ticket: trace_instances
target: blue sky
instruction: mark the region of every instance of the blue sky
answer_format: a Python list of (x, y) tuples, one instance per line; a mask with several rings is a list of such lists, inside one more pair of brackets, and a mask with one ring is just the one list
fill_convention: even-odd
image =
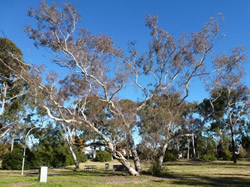
[[(187, 32), (198, 31), (211, 16), (215, 16), (219, 13), (223, 13), (225, 19), (222, 25), (222, 32), (226, 36), (216, 43), (215, 50), (217, 51), (228, 52), (230, 48), (242, 45), (246, 47), (250, 55), (250, 0), (174, 0), (104, 0), (68, 0), (66, 1), (55, 1), (61, 3), (66, 2), (70, 2), (78, 9), (82, 19), (81, 26), (88, 28), (92, 33), (104, 33), (113, 38), (117, 46), (124, 48), (129, 40), (133, 40), (137, 41), (137, 46), (139, 50), (144, 51), (147, 49), (149, 37), (148, 29), (145, 26), (145, 18), (147, 14), (158, 15), (160, 26), (176, 37), (180, 36), (182, 32)], [(47, 51), (41, 48), (37, 49), (34, 47), (32, 42), (23, 31), (26, 25), (33, 23), (33, 20), (26, 16), (28, 8), (36, 8), (40, 5), (40, 0), (0, 0), (0, 31), (4, 32), (6, 36), (10, 39), (23, 51), (25, 61), (29, 63), (38, 64), (44, 63), (48, 65), (49, 61), (45, 56)], [(188, 99), (201, 101), (207, 95), (198, 81), (194, 81), (191, 85), (191, 93)], [(244, 81), (250, 88), (250, 63), (244, 67), (247, 73)], [(127, 92), (126, 96), (134, 99), (134, 92)], [(56, 66), (50, 66), (53, 70)], [(50, 0), (47, 3), (55, 2)], [(1, 38), (5, 35), (0, 34)]]

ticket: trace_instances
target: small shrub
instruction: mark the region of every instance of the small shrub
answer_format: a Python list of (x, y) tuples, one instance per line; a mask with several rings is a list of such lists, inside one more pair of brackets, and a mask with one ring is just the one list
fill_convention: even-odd
[(178, 159), (178, 152), (175, 150), (167, 150), (164, 157), (164, 162), (169, 161), (174, 161)]
[(98, 152), (97, 152), (95, 161), (106, 162), (108, 162), (112, 160), (111, 155), (109, 152), (104, 151), (100, 151)]
[(245, 149), (241, 146), (240, 145), (239, 154), (239, 158), (246, 158), (247, 157), (247, 153), (246, 149)]
[(222, 153), (222, 156), (223, 160), (232, 160), (232, 155), (228, 149), (224, 149)]
[(151, 165), (150, 170), (149, 168), (150, 173), (154, 176), (158, 176), (159, 177), (164, 176), (167, 172), (168, 171), (166, 167), (160, 167), (157, 161), (156, 162), (152, 162)]
[(213, 155), (211, 154), (207, 154), (203, 155), (203, 158), (202, 159), (206, 161), (214, 161), (218, 159)]
[(78, 158), (80, 163), (81, 162), (86, 162), (88, 160), (88, 156), (87, 155), (83, 153), (79, 153)]
[(154, 162), (151, 167), (151, 172), (153, 176), (160, 176), (161, 174), (161, 168), (157, 162)]

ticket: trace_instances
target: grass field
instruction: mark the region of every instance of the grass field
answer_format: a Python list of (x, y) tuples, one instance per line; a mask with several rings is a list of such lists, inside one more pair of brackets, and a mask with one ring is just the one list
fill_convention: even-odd
[[(93, 162), (88, 161), (87, 163), (81, 164), (80, 171), (74, 171), (71, 167), (64, 169), (49, 169), (48, 178), (48, 183), (38, 183), (38, 170), (25, 170), (25, 176), (20, 176), (20, 171), (12, 171), (0, 170), (0, 187), (11, 186), (15, 187), (24, 186), (66, 186), (64, 187), (85, 186), (89, 187), (98, 186), (102, 187), (111, 186), (139, 186), (139, 187), (143, 186), (147, 187), (154, 186), (160, 187), (171, 186), (240, 186), (238, 187), (250, 186), (250, 162), (240, 162), (235, 165), (228, 161), (205, 162), (191, 161), (180, 161), (165, 163), (164, 167), (166, 171), (162, 177), (155, 177), (145, 174), (138, 177), (130, 177), (127, 173), (119, 172), (114, 172), (111, 170), (105, 170), (105, 163)], [(93, 171), (84, 171), (84, 165), (92, 165), (92, 164), (97, 166), (97, 170)], [(119, 164), (116, 162), (110, 162), (111, 168), (113, 164)], [(144, 165), (145, 169), (148, 165)]]

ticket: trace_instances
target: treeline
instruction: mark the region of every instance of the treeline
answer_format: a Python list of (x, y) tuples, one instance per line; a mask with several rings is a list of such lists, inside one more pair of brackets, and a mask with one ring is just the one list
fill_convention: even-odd
[[(71, 165), (74, 165), (74, 161), (72, 156), (67, 145), (63, 139), (63, 135), (62, 135), (57, 127), (48, 126), (46, 130), (47, 132), (43, 136), (39, 138), (39, 142), (37, 144), (33, 144), (32, 147), (26, 149), (25, 162), (25, 169), (34, 169), (40, 166), (46, 166), (54, 168), (63, 167)], [(13, 149), (10, 153), (8, 150), (5, 154), (1, 155), (2, 159), (2, 169), (21, 170), (22, 166), (23, 154), (24, 148), (20, 141), (16, 141)], [(83, 153), (76, 147), (74, 147), (74, 151), (76, 154), (79, 162), (87, 162), (87, 155)], [(43, 133), (39, 131), (37, 131), (32, 133), (33, 136), (36, 136), (37, 133)], [(1, 148), (7, 148), (10, 146), (7, 144), (1, 146)], [(15, 136), (18, 137), (18, 134)]]

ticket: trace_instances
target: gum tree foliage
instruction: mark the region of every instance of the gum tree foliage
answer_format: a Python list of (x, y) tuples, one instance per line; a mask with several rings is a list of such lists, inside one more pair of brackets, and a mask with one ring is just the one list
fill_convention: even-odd
[(246, 86), (239, 85), (235, 87), (235, 89), (231, 88), (227, 88), (223, 87), (213, 91), (212, 98), (220, 96), (214, 104), (215, 107), (216, 105), (216, 111), (215, 109), (216, 114), (214, 119), (215, 121), (211, 124), (211, 128), (213, 129), (217, 129), (221, 132), (230, 132), (231, 139), (232, 153), (232, 157), (235, 164), (237, 162), (236, 153), (237, 152), (236, 147), (236, 140), (235, 142), (236, 137), (240, 135), (240, 132), (242, 128), (249, 120), (247, 116), (249, 112), (249, 90)]
[[(106, 104), (99, 99), (96, 95), (88, 96), (85, 113), (87, 117), (91, 120), (96, 128), (106, 136), (109, 137), (114, 144), (115, 148), (120, 142), (126, 141), (125, 135), (125, 131), (123, 130), (122, 125), (119, 120), (113, 115), (109, 111)], [(84, 142), (85, 143), (81, 146), (84, 147), (91, 147), (93, 150), (93, 156), (95, 159), (96, 151), (97, 149), (101, 150), (102, 148), (106, 146), (106, 142), (97, 134), (92, 132), (87, 128), (81, 128), (83, 134), (81, 137)], [(123, 100), (119, 101), (119, 105), (124, 108), (123, 103), (130, 102), (134, 103), (135, 102), (124, 100), (126, 101)]]
[(22, 62), (21, 66), (27, 69), (27, 65), (23, 62), (22, 55), (23, 57), (22, 51), (10, 40), (6, 38), (0, 38), (0, 138), (8, 137), (4, 135), (11, 135), (10, 139), (8, 138), (11, 142), (11, 151), (13, 150), (14, 140), (15, 135), (20, 121), (25, 115), (24, 105), (25, 101), (25, 91), (27, 90), (27, 86), (22, 79), (20, 79), (7, 67), (3, 64), (6, 64), (18, 71), (18, 67), (20, 62)]
[(216, 160), (217, 153), (216, 144), (216, 143), (213, 137), (211, 136), (206, 137), (204, 136), (199, 136), (197, 140), (197, 155), (199, 159), (210, 160)]
[(231, 136), (232, 151), (232, 155), (234, 163), (238, 162), (236, 161), (235, 137), (235, 133), (240, 126), (243, 126), (244, 122), (242, 121), (249, 121), (248, 117), (249, 109), (249, 89), (241, 83), (245, 73), (243, 65), (247, 62), (243, 47), (240, 46), (234, 49), (231, 49), (231, 55), (221, 54), (214, 59), (217, 69), (221, 70), (216, 77), (212, 79), (213, 81), (209, 84), (208, 84), (210, 92), (210, 99), (207, 100), (210, 102), (210, 109), (213, 115), (210, 116), (216, 121), (212, 124), (222, 127), (220, 130), (229, 129)]
[(170, 144), (177, 136), (178, 131), (183, 123), (182, 113), (184, 109), (185, 105), (183, 102), (181, 106), (176, 104), (180, 102), (180, 96), (177, 94), (157, 94), (152, 98), (151, 102), (147, 104), (147, 107), (140, 111), (139, 115), (140, 117), (140, 123), (141, 127), (140, 129), (140, 133), (142, 137), (142, 144), (147, 149), (154, 151), (158, 150), (156, 156), (151, 155), (158, 160), (158, 164), (161, 168), (163, 162), (166, 151)]
[(10, 69), (3, 64), (8, 64), (11, 68), (18, 70), (19, 62), (23, 62), (22, 55), (23, 55), (21, 51), (13, 42), (6, 38), (0, 38), (0, 61), (3, 63), (0, 63), (0, 86), (1, 90), (0, 95), (1, 93), (0, 107), (1, 105), (0, 115), (3, 115), (6, 104), (10, 104), (11, 101), (13, 105), (17, 105), (17, 100), (14, 99), (18, 98), (18, 96), (22, 95), (21, 90), (22, 92), (24, 84), (22, 84), (22, 80), (20, 80), (9, 70)]

